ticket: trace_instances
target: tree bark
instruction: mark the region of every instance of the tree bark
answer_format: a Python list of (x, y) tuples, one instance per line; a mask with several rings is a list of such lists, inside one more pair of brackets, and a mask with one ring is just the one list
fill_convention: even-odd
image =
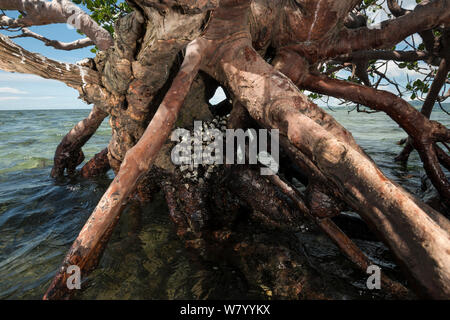
[(80, 172), (81, 176), (85, 178), (89, 178), (99, 176), (106, 173), (111, 168), (108, 157), (108, 149), (106, 148), (101, 151), (101, 152), (97, 154), (87, 163), (83, 166)]
[[(450, 71), (450, 66), (447, 62), (447, 58), (443, 58), (440, 64), (435, 78), (430, 88), (430, 90), (422, 107), (421, 112), (425, 117), (429, 119), (436, 102), (439, 97), (439, 93), (443, 86), (446, 80), (448, 72)], [(400, 154), (396, 157), (396, 161), (399, 161), (405, 164), (407, 163), (410, 153), (414, 150), (414, 146), (411, 141), (407, 139), (406, 145)]]
[(313, 75), (309, 75), (303, 78), (299, 86), (320, 93), (346, 99), (369, 107), (375, 110), (382, 111), (386, 113), (408, 133), (412, 140), (412, 144), (419, 153), (428, 176), (445, 202), (450, 205), (450, 185), (444, 173), (439, 165), (439, 161), (432, 146), (437, 142), (445, 142), (449, 140), (450, 136), (449, 130), (439, 123), (431, 121), (422, 113), (418, 111), (402, 99), (388, 92), (379, 90), (349, 82), (346, 82)]
[(72, 50), (79, 49), (91, 46), (95, 44), (91, 39), (87, 38), (81, 39), (66, 43), (61, 41), (51, 40), (36, 33), (26, 28), (22, 28), (22, 35), (12, 36), (9, 38), (11, 39), (29, 37), (34, 38), (43, 42), (46, 46), (50, 46), (56, 49), (69, 51)]
[(82, 147), (97, 130), (107, 115), (108, 114), (96, 106), (94, 106), (88, 117), (77, 124), (62, 140), (56, 150), (54, 158), (54, 165), (50, 175), (54, 178), (63, 176), (65, 170), (67, 170), (68, 174), (74, 174), (76, 167), (84, 161), (84, 155), (81, 149)]
[(76, 88), (84, 87), (88, 85), (99, 85), (101, 82), (99, 74), (93, 70), (82, 66), (65, 63), (61, 63), (44, 57), (38, 54), (32, 53), (15, 44), (3, 34), (0, 34), (0, 69), (6, 71), (33, 74), (37, 75), (46, 79), (52, 79), (61, 81), (71, 87)]
[[(237, 99), (248, 109), (251, 116), (265, 127), (279, 128), (282, 134), (286, 135), (290, 142), (311, 158), (324, 174), (338, 186), (345, 199), (361, 214), (364, 219), (376, 229), (398, 259), (406, 268), (410, 274), (430, 297), (445, 299), (450, 293), (450, 256), (447, 252), (450, 247), (449, 231), (443, 229), (425, 213), (405, 191), (388, 180), (370, 160), (347, 144), (332, 135), (307, 116), (298, 111), (303, 109), (302, 103), (310, 105), (294, 85), (284, 76), (272, 68), (254, 51), (248, 38), (235, 42), (233, 47), (223, 51), (220, 63), (214, 74), (221, 74), (221, 78)], [(411, 255), (426, 257), (418, 264), (411, 260)]]
[[(189, 98), (189, 112), (176, 124), (187, 128), (195, 116), (210, 117), (203, 109), (220, 84), (227, 91), (227, 101), (216, 107), (233, 106), (230, 124), (239, 127), (256, 123), (259, 127), (280, 129), (282, 148), (299, 170), (307, 188), (304, 204), (288, 185), (272, 180), (297, 205), (295, 211), (277, 196), (273, 185), (243, 169), (232, 180), (243, 190), (249, 186), (258, 191), (263, 205), (244, 192), (218, 187), (252, 208), (251, 218), (274, 228), (281, 225), (295, 226), (300, 218), (299, 211), (313, 216), (320, 228), (333, 239), (347, 256), (363, 270), (369, 263), (364, 255), (330, 219), (348, 206), (361, 215), (389, 247), (423, 294), (437, 299), (450, 296), (450, 221), (386, 178), (359, 146), (348, 131), (301, 93), (300, 89), (310, 89), (318, 93), (333, 94), (386, 112), (413, 138), (429, 175), (441, 194), (448, 199), (449, 187), (437, 160), (447, 166), (449, 157), (435, 143), (449, 141), (449, 132), (444, 126), (428, 120), (400, 98), (370, 88), (331, 80), (314, 75), (324, 62), (351, 59), (357, 66), (354, 73), (369, 85), (366, 60), (370, 58), (409, 61), (436, 58), (426, 45), (427, 52), (389, 52), (385, 49), (414, 33), (450, 25), (449, 0), (428, 1), (407, 14), (371, 27), (364, 27), (363, 21), (352, 20), (352, 10), (362, 1), (304, 0), (297, 1), (241, 0), (179, 0), (167, 1), (137, 0), (130, 3), (135, 10), (116, 22), (114, 43), (86, 14), (79, 12), (79, 30), (87, 27), (85, 34), (103, 50), (94, 59), (82, 65), (62, 64), (26, 51), (0, 34), (0, 68), (8, 71), (32, 73), (47, 78), (60, 80), (79, 91), (82, 99), (95, 105), (90, 117), (79, 123), (62, 141), (56, 153), (54, 175), (61, 175), (67, 168), (70, 174), (82, 160), (81, 147), (96, 130), (105, 116), (109, 114), (113, 135), (108, 148), (92, 159), (81, 171), (83, 176), (105, 172), (110, 165), (117, 175), (74, 243), (46, 294), (44, 299), (67, 298), (71, 295), (65, 285), (68, 265), (79, 265), (84, 276), (96, 266), (125, 204), (136, 190), (143, 200), (156, 190), (151, 168), (153, 164), (173, 166), (168, 159), (170, 145), (166, 143), (184, 101)], [(203, 186), (188, 191), (174, 190), (163, 184), (171, 215), (183, 238), (187, 229), (192, 227), (200, 241), (186, 241), (190, 246), (202, 248), (224, 244), (229, 230), (223, 228), (217, 233), (202, 229), (202, 222), (232, 226), (226, 214), (237, 208), (214, 208), (225, 213), (212, 218), (200, 202), (209, 191)], [(0, 25), (7, 28), (67, 21), (66, 9), (73, 5), (67, 1), (0, 0), (0, 9), (26, 10), (26, 17), (15, 19), (0, 15)], [(267, 256), (263, 258), (273, 267), (279, 258), (284, 262), (289, 253), (284, 246), (293, 239), (287, 235), (283, 245), (259, 243), (246, 250), (243, 245), (236, 249), (243, 261), (244, 269), (255, 265), (247, 258), (266, 250), (278, 259)], [(272, 272), (280, 296), (303, 296), (296, 279), (303, 285), (313, 277), (297, 278), (296, 268), (288, 268), (288, 272)], [(81, 45), (55, 43), (36, 34), (43, 41), (61, 48)], [(237, 245), (245, 244), (248, 238), (234, 232)], [(177, 195), (190, 194), (189, 199), (178, 202)], [(246, 272), (246, 276), (258, 279), (259, 275)], [(41, 15), (36, 14), (39, 5), (43, 7)], [(226, 204), (215, 197), (215, 204)], [(250, 234), (249, 226), (240, 230)]]
[(106, 30), (102, 28), (86, 13), (76, 5), (70, 1), (66, 0), (55, 0), (51, 1), (37, 0), (0, 0), (0, 8), (7, 10), (19, 10), (26, 15), (17, 19), (0, 19), (0, 26), (10, 27), (14, 28), (27, 27), (35, 25), (45, 25), (55, 23), (67, 23), (75, 27), (76, 29), (85, 34), (97, 45), (100, 50), (106, 50), (113, 45), (113, 40), (110, 34)]
[(66, 284), (68, 275), (66, 271), (68, 266), (73, 265), (80, 267), (83, 276), (95, 268), (122, 210), (127, 201), (128, 196), (134, 191), (138, 180), (149, 170), (159, 151), (168, 138), (184, 100), (188, 93), (191, 85), (198, 72), (202, 58), (203, 47), (199, 41), (194, 41), (188, 46), (185, 60), (179, 72), (175, 78), (169, 91), (139, 142), (127, 153), (118, 173), (77, 238), (63, 262), (62, 266), (43, 299), (53, 299), (66, 297), (70, 294)]

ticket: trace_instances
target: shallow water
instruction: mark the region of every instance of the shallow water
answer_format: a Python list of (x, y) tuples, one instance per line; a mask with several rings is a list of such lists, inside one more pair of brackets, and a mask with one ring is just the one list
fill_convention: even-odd
[[(55, 148), (71, 127), (88, 114), (89, 110), (53, 110), (49, 111), (0, 111), (0, 299), (40, 299), (48, 286), (65, 254), (110, 182), (111, 174), (106, 178), (92, 180), (64, 179), (56, 182), (49, 177)], [(256, 288), (242, 289), (233, 271), (225, 266), (199, 266), (190, 259), (182, 243), (176, 238), (173, 226), (169, 220), (164, 202), (160, 199), (145, 208), (135, 208), (124, 213), (103, 257), (99, 267), (83, 285), (86, 289), (76, 295), (81, 299), (163, 299), (232, 298), (257, 298), (265, 296), (263, 291)], [(340, 107), (329, 112), (352, 133), (358, 142), (373, 158), (389, 178), (398, 182), (411, 192), (424, 199), (432, 194), (431, 189), (425, 192), (421, 191), (421, 178), (424, 173), (417, 154), (413, 154), (407, 168), (403, 168), (392, 160), (402, 148), (395, 143), (405, 136), (403, 131), (384, 114), (347, 113), (347, 108)], [(344, 264), (335, 246), (316, 248), (317, 237), (303, 234), (300, 238), (310, 254), (324, 270), (334, 270), (338, 277), (347, 279), (363, 291), (360, 280), (352, 275), (352, 269)], [(111, 131), (106, 120), (97, 133), (83, 149), (87, 159), (103, 149), (109, 141)], [(359, 245), (363, 248), (382, 266), (395, 269), (386, 256), (386, 249), (379, 243), (358, 241)], [(449, 127), (450, 118), (438, 109), (432, 117)], [(349, 293), (342, 293), (341, 298), (356, 298)], [(143, 212), (140, 218), (134, 211)]]

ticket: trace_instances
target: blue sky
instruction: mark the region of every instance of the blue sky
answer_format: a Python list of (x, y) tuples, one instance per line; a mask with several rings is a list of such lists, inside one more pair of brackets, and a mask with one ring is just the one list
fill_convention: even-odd
[[(75, 90), (58, 81), (44, 79), (36, 76), (24, 74), (4, 72), (0, 70), (0, 110), (11, 109), (67, 109), (90, 108), (90, 106), (78, 99), (78, 92)], [(74, 63), (88, 57), (92, 57), (95, 55), (89, 51), (93, 47), (70, 51), (64, 51), (45, 46), (42, 42), (31, 38), (20, 38), (13, 40), (18, 44), (29, 51), (33, 52), (37, 52), (49, 58), (56, 60), (70, 63)], [(55, 25), (32, 27), (30, 29), (50, 39), (69, 42), (83, 37), (68, 25), (62, 24), (55, 24)], [(1, 33), (10, 35), (12, 34), (4, 31)], [(6, 12), (10, 16), (15, 16), (10, 12)]]
[[(44, 79), (36, 76), (16, 73), (11, 73), (0, 71), (0, 110), (11, 109), (67, 109), (90, 108), (90, 106), (86, 104), (78, 98), (78, 92), (57, 81)], [(31, 38), (21, 38), (13, 40), (28, 51), (37, 52), (49, 58), (60, 61), (74, 63), (88, 57), (92, 57), (95, 55), (90, 52), (91, 47), (72, 51), (64, 51), (45, 46), (42, 42)], [(55, 24), (55, 25), (32, 27), (30, 29), (50, 39), (58, 40), (68, 42), (82, 38), (72, 27), (64, 24)], [(393, 64), (389, 64), (388, 74), (401, 82), (405, 82), (406, 78), (405, 69), (399, 69)], [(408, 8), (414, 7), (416, 0), (404, 0), (404, 6)], [(374, 23), (387, 19), (387, 17), (381, 14), (373, 18)], [(215, 100), (223, 100), (223, 93), (219, 92)], [(414, 73), (406, 70), (412, 78), (417, 77)], [(15, 14), (11, 12), (5, 12), (10, 16), (14, 18)], [(12, 34), (4, 31), (0, 31), (4, 34)], [(388, 87), (384, 89), (393, 90)]]

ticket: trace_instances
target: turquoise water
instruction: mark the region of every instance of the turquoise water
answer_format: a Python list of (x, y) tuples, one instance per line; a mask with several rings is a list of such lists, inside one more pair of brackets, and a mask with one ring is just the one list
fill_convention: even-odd
[[(54, 150), (62, 138), (77, 122), (88, 114), (89, 110), (54, 110), (50, 111), (0, 111), (0, 299), (40, 299), (68, 249), (107, 187), (113, 175), (96, 180), (66, 179), (55, 181), (49, 177)], [(89, 279), (85, 289), (76, 296), (82, 299), (191, 299), (211, 297), (224, 298), (259, 297), (260, 292), (254, 291), (247, 292), (236, 290), (232, 293), (226, 290), (228, 270), (201, 268), (192, 264), (181, 242), (176, 238), (173, 226), (169, 220), (164, 202), (160, 199), (148, 206), (125, 212), (98, 268)], [(405, 136), (402, 130), (384, 114), (348, 113), (346, 108), (335, 108), (335, 112), (327, 110), (352, 132), (359, 144), (368, 152), (387, 175), (421, 198), (430, 197), (431, 191), (421, 192), (421, 178), (424, 173), (417, 154), (413, 154), (407, 168), (403, 168), (392, 160), (402, 148), (395, 143)], [(101, 128), (83, 149), (87, 160), (107, 146), (111, 132), (106, 120)], [(438, 109), (432, 117), (449, 127), (450, 117)], [(326, 258), (334, 261), (339, 253), (333, 248)], [(360, 244), (367, 249), (381, 250), (378, 244)], [(143, 213), (141, 217), (136, 211)]]

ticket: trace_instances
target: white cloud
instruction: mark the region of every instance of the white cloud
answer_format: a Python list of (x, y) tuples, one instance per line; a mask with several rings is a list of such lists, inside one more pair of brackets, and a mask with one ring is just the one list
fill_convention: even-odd
[(6, 96), (4, 97), (0, 97), (0, 101), (4, 101), (21, 100), (28, 100), (26, 101), (33, 100), (47, 100), (54, 99), (57, 97), (51, 96), (47, 96), (29, 97), (24, 97), (10, 96)]
[(39, 96), (41, 97), (37, 96), (39, 97), (28, 98), (28, 99), (33, 100), (43, 100), (56, 99), (56, 97), (54, 96)]
[(0, 87), (0, 93), (17, 94), (27, 94), (29, 93), (15, 88), (7, 87)]
[(0, 101), (6, 101), (17, 100), (21, 99), (19, 97), (9, 96), (5, 97), (0, 97)]
[[(406, 78), (406, 75), (413, 79), (424, 76), (414, 70), (410, 70), (407, 68), (400, 68), (392, 61), (388, 61), (388, 66), (386, 74), (389, 78), (393, 78), (402, 77)], [(426, 65), (422, 64), (424, 63), (419, 63), (419, 66), (425, 67)]]
[(23, 81), (32, 82), (42, 82), (46, 81), (48, 84), (48, 81), (52, 81), (53, 80), (48, 80), (35, 75), (27, 74), (4, 72), (6, 71), (0, 71), (0, 83), (5, 82), (25, 82)]

